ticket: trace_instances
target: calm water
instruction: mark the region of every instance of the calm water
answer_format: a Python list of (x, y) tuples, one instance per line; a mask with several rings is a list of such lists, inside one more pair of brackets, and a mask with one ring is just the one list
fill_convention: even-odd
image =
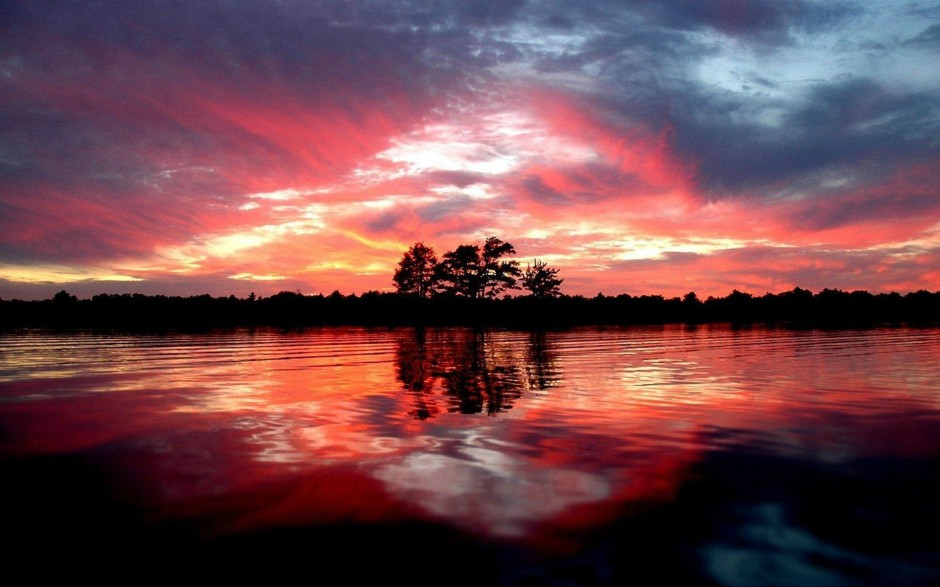
[(163, 335), (0, 333), (0, 454), (3, 466), (2, 510), (9, 562), (38, 554), (52, 563), (22, 566), (34, 575), (95, 573), (95, 577), (190, 573), (216, 578), (303, 576), (324, 585), (375, 577), (425, 584), (582, 585), (650, 584), (665, 581), (726, 585), (912, 585), (940, 583), (940, 330), (899, 328), (843, 331), (666, 327), (590, 329), (543, 333), (462, 330), (319, 329), (290, 333), (271, 330)]

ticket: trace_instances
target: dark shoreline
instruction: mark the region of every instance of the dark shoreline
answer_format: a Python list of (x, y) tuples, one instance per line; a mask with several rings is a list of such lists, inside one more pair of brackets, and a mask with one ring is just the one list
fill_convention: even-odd
[(359, 296), (334, 293), (327, 296), (284, 292), (265, 298), (212, 297), (207, 294), (191, 297), (102, 294), (82, 301), (63, 291), (51, 299), (38, 301), (0, 300), (0, 329), (36, 328), (142, 330), (201, 330), (213, 328), (266, 326), (290, 328), (314, 326), (478, 326), (524, 328), (562, 328), (574, 326), (592, 326), (729, 323), (782, 325), (796, 327), (861, 327), (883, 325), (940, 325), (940, 292), (887, 293), (849, 292), (827, 289), (815, 294), (798, 288), (791, 291), (757, 297), (736, 291), (724, 297), (699, 300), (693, 293), (676, 299), (656, 295), (574, 296), (540, 299), (524, 296), (499, 299), (470, 299), (463, 297), (436, 297), (428, 299), (393, 293), (368, 292)]

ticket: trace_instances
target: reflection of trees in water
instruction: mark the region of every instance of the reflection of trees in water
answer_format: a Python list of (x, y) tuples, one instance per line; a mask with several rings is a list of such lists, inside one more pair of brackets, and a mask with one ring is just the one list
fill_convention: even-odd
[[(526, 390), (544, 390), (556, 384), (559, 375), (554, 363), (554, 354), (544, 334), (533, 333), (524, 347), (518, 338), (496, 337), (482, 330), (442, 330), (428, 331), (418, 329), (404, 334), (398, 341), (397, 357), (398, 377), (405, 389), (412, 397), (412, 409), (408, 412), (417, 419), (425, 419), (435, 416), (443, 410), (468, 414), (485, 412), (492, 415), (509, 410)], [(439, 406), (443, 395), (443, 407)]]
[(417, 328), (412, 332), (406, 334), (399, 339), (396, 351), (398, 371), (398, 379), (403, 383), (405, 390), (412, 395), (413, 409), (408, 413), (418, 419), (426, 419), (434, 416), (440, 411), (435, 402), (433, 396), (434, 379), (432, 374), (438, 357), (432, 357), (428, 347), (425, 329)]
[(530, 390), (543, 391), (558, 384), (559, 378), (559, 372), (555, 362), (555, 352), (543, 331), (531, 332), (526, 351), (525, 369), (527, 386)]
[(519, 367), (511, 354), (512, 349), (509, 345), (489, 342), (485, 331), (473, 331), (467, 339), (454, 347), (452, 356), (444, 381), (445, 392), (450, 398), (448, 411), (468, 414), (481, 412), (485, 409), (486, 413), (493, 414), (510, 409), (515, 400), (522, 396), (522, 381)]

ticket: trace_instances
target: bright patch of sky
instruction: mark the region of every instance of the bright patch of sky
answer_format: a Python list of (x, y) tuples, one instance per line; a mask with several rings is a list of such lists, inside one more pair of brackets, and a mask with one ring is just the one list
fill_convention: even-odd
[(245, 272), (229, 276), (229, 279), (237, 280), (258, 281), (277, 281), (287, 279), (283, 276), (274, 274), (260, 275)]
[(22, 266), (12, 265), (0, 266), (0, 278), (14, 282), (34, 282), (71, 283), (83, 281), (98, 281), (131, 282), (142, 281), (138, 277), (114, 272), (114, 269), (100, 269), (95, 267), (41, 264), (37, 265)]
[(294, 220), (278, 224), (265, 225), (223, 234), (212, 234), (202, 235), (191, 242), (181, 246), (165, 247), (157, 251), (157, 257), (164, 260), (169, 267), (175, 267), (179, 272), (197, 269), (208, 259), (236, 258), (250, 251), (279, 241), (287, 236), (312, 234), (322, 229), (318, 214), (315, 220)]
[(377, 157), (402, 165), (406, 174), (418, 174), (429, 171), (461, 171), (486, 174), (500, 174), (512, 169), (517, 163), (517, 159), (512, 155), (501, 152), (492, 145), (459, 138), (467, 132), (455, 127), (436, 127), (425, 132), (441, 137), (434, 140), (426, 140), (410, 138), (394, 141), (395, 146), (378, 154)]
[[(504, 175), (529, 162), (548, 159), (559, 165), (590, 162), (599, 159), (596, 151), (590, 146), (573, 138), (555, 135), (534, 117), (521, 108), (481, 113), (471, 112), (463, 113), (458, 123), (429, 126), (393, 140), (393, 146), (375, 155), (372, 165), (362, 165), (353, 172), (353, 179), (369, 182), (385, 181), (407, 176), (415, 176), (437, 171), (456, 171), (492, 176)], [(445, 188), (437, 193), (459, 193), (484, 198), (482, 184), (458, 190)], [(390, 171), (384, 162), (392, 162), (397, 168)]]
[(270, 192), (250, 194), (246, 197), (253, 199), (261, 199), (282, 201), (291, 200), (299, 198), (302, 194), (301, 192), (293, 188), (288, 188), (286, 189), (278, 190)]
[(445, 196), (463, 195), (473, 199), (491, 199), (498, 195), (490, 191), (491, 186), (480, 183), (476, 183), (464, 187), (460, 187), (452, 185), (443, 186), (431, 188), (430, 191)]

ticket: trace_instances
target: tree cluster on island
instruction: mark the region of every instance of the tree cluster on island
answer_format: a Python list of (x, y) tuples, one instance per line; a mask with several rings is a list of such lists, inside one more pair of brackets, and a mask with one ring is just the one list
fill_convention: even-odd
[(561, 295), (559, 287), (564, 280), (557, 277), (558, 270), (537, 259), (523, 271), (516, 260), (504, 260), (507, 256), (517, 254), (512, 244), (490, 235), (482, 245), (461, 244), (438, 259), (433, 249), (422, 242), (415, 243), (403, 255), (393, 276), (393, 281), (398, 293), (414, 295), (420, 298), (428, 298), (436, 295), (461, 296), (471, 299), (494, 299), (500, 294), (508, 290), (518, 289), (520, 284), (533, 297), (539, 299), (553, 298)]

